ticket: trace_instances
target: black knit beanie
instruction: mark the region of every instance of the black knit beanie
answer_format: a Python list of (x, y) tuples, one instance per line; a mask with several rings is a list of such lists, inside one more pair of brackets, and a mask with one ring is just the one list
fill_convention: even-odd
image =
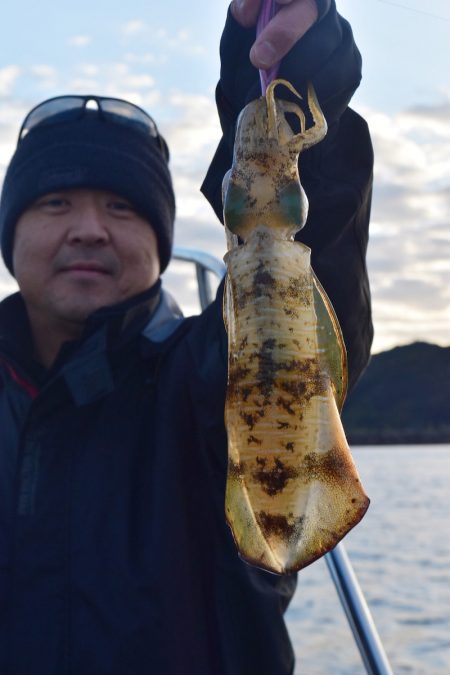
[[(138, 127), (114, 121), (112, 116), (102, 114), (97, 110), (85, 109), (80, 118), (67, 120), (62, 113), (34, 126), (19, 143), (6, 172), (0, 202), (0, 231), (2, 256), (8, 269), (13, 274), (12, 256), (15, 226), (20, 215), (38, 198), (48, 193), (71, 188), (90, 188), (110, 191), (127, 199), (141, 216), (151, 224), (157, 237), (161, 272), (167, 267), (171, 256), (175, 210), (175, 201), (171, 178), (166, 158), (157, 139)], [(162, 138), (161, 143), (167, 148)]]

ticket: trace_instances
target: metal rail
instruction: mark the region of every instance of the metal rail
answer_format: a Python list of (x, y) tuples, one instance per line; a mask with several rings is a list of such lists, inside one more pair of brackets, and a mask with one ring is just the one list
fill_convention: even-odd
[(363, 593), (343, 544), (339, 543), (333, 550), (326, 554), (325, 560), (339, 597), (367, 672), (370, 675), (393, 675), (392, 670)]
[(226, 271), (226, 267), (224, 263), (216, 257), (201, 251), (185, 248), (176, 247), (172, 257), (178, 260), (194, 263), (196, 268), (197, 284), (200, 304), (202, 311), (211, 303), (214, 297), (209, 278), (208, 272), (213, 273), (220, 281), (224, 276)]
[[(390, 665), (363, 593), (343, 544), (339, 543), (334, 549), (325, 555), (326, 563), (340, 600), (368, 675), (394, 675)], [(214, 298), (207, 272), (213, 273), (221, 280), (225, 274), (226, 268), (223, 262), (213, 256), (197, 250), (182, 248), (175, 248), (173, 258), (180, 260), (190, 262), (196, 265), (199, 299), (202, 310), (206, 308)]]

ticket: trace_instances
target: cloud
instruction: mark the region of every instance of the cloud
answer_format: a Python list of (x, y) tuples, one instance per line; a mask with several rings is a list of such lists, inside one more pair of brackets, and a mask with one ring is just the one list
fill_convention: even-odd
[(89, 94), (98, 90), (98, 81), (92, 78), (74, 77), (70, 82), (68, 89), (71, 93), (78, 94), (84, 95)]
[(56, 77), (57, 71), (55, 67), (45, 64), (37, 64), (31, 66), (30, 69), (31, 73), (39, 78), (50, 79)]
[(58, 72), (55, 67), (47, 64), (37, 64), (29, 67), (27, 74), (31, 74), (35, 79), (35, 87), (41, 90), (53, 90), (57, 87), (58, 79)]
[(207, 200), (200, 192), (200, 187), (221, 136), (221, 132), (213, 99), (205, 96), (184, 94), (174, 91), (168, 98), (169, 112), (169, 121), (161, 125), (161, 130), (168, 142), (171, 154), (171, 167), (177, 201), (177, 218), (175, 230), (175, 241), (178, 246), (199, 248), (222, 259), (226, 249), (224, 231)]
[(80, 73), (84, 76), (89, 77), (94, 77), (98, 75), (100, 71), (100, 70), (99, 66), (95, 64), (85, 63), (83, 64), (79, 64), (77, 68)]
[(182, 51), (184, 54), (194, 56), (203, 56), (207, 53), (205, 48), (194, 39), (193, 39), (189, 30), (185, 29), (181, 29), (167, 39), (167, 45), (171, 50), (178, 51)]
[(87, 46), (92, 42), (92, 38), (88, 35), (84, 34), (78, 34), (80, 35), (75, 35), (68, 38), (67, 43), (70, 46), (78, 48), (82, 48)]
[(128, 79), (128, 86), (134, 89), (145, 89), (153, 87), (155, 84), (154, 78), (146, 74), (137, 74), (131, 75)]
[(375, 351), (400, 343), (421, 339), (450, 344), (450, 302), (449, 279), (450, 235), (450, 98), (434, 106), (418, 106), (391, 116), (370, 110), (363, 111), (371, 129), (375, 152), (375, 179), (372, 222), (368, 256), (368, 263), (371, 282), (376, 333)]
[(158, 62), (159, 58), (156, 54), (149, 52), (142, 53), (136, 54), (132, 52), (125, 53), (124, 60), (131, 64), (137, 64), (144, 65), (148, 66), (150, 64), (154, 64)]
[[(173, 61), (174, 54), (197, 58), (204, 57), (207, 53), (205, 48), (191, 32), (188, 28), (181, 28), (175, 31), (168, 30), (164, 28), (150, 25), (139, 19), (127, 21), (120, 28), (123, 44), (128, 45), (133, 39), (135, 52), (127, 52), (125, 60), (143, 63), (166, 63), (169, 57)], [(149, 43), (155, 51), (150, 55), (148, 51), (143, 54), (139, 47), (148, 48)]]
[(18, 79), (22, 72), (21, 68), (16, 65), (8, 65), (0, 69), (0, 96), (5, 97), (11, 95), (12, 92), (17, 79)]
[(147, 31), (147, 24), (143, 21), (139, 19), (135, 19), (128, 21), (123, 25), (121, 30), (124, 36), (129, 37), (133, 37), (137, 35)]
[(173, 150), (173, 164), (175, 169), (179, 169), (185, 175), (189, 175), (192, 171), (197, 172), (199, 168), (205, 172), (216, 145), (221, 136), (220, 127), (213, 98), (201, 95), (189, 95), (179, 92), (173, 92), (168, 98), (168, 103), (172, 110), (172, 122), (166, 126), (168, 139)]
[(428, 106), (422, 105), (414, 106), (404, 113), (403, 117), (405, 125), (411, 125), (415, 130), (419, 125), (423, 132), (431, 133), (431, 141), (433, 135), (450, 137), (450, 127), (449, 123), (450, 115), (450, 94), (448, 94), (448, 99), (434, 106)]
[(97, 93), (101, 95), (123, 98), (143, 107), (155, 106), (160, 99), (160, 93), (155, 87), (155, 80), (150, 74), (140, 72), (128, 62), (118, 62), (99, 65), (89, 64), (81, 64), (76, 67), (73, 73), (73, 77), (66, 83), (65, 88), (76, 93)]

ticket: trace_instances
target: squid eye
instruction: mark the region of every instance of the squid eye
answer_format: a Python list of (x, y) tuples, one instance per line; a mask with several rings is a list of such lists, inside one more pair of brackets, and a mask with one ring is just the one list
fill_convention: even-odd
[(280, 215), (283, 220), (288, 224), (296, 223), (302, 228), (306, 220), (308, 205), (306, 194), (298, 181), (291, 181), (280, 191), (278, 203), (279, 203)]
[(239, 235), (245, 223), (247, 217), (249, 213), (248, 200), (248, 194), (244, 189), (228, 180), (228, 184), (224, 201), (224, 211), (226, 223), (229, 230), (235, 234)]

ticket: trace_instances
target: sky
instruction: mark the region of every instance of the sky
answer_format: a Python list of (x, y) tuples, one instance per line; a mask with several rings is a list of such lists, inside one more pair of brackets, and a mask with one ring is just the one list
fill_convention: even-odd
[[(218, 45), (228, 6), (226, 0), (196, 0), (195, 4), (172, 0), (164, 2), (103, 0), (79, 0), (75, 3), (24, 0), (3, 7), (0, 35), (0, 183), (16, 142), (18, 130), (27, 110), (46, 98), (67, 93), (92, 93), (122, 97), (141, 105), (156, 119), (171, 148), (171, 165), (177, 197), (176, 246), (200, 248), (221, 258), (225, 251), (224, 232), (199, 189), (220, 135), (213, 94), (219, 71)], [(375, 328), (374, 353), (417, 340), (450, 345), (450, 0), (337, 0), (339, 12), (351, 22), (363, 59), (363, 81), (351, 104), (369, 123), (376, 156), (374, 194), (368, 258)], [(193, 283), (183, 265), (174, 267), (167, 280), (173, 292), (183, 297)], [(16, 289), (15, 283), (0, 262), (0, 298)], [(187, 298), (187, 311), (193, 306)]]

